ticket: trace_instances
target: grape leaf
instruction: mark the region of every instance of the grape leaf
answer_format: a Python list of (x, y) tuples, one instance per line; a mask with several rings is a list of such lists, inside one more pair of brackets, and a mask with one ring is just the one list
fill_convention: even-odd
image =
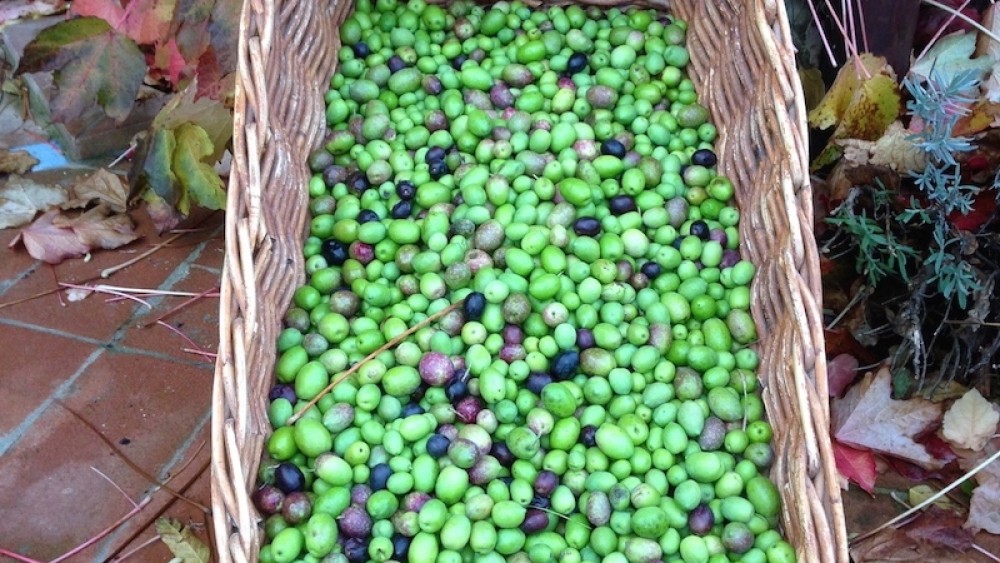
[(931, 424), (939, 420), (941, 413), (941, 406), (922, 399), (896, 400), (891, 398), (891, 378), (888, 369), (881, 369), (875, 376), (869, 374), (864, 380), (850, 389), (843, 399), (832, 402), (832, 412), (834, 435), (837, 440), (856, 447), (869, 449), (886, 455), (895, 456), (928, 468), (939, 468), (945, 464), (927, 452), (924, 447), (914, 441), (914, 437)]
[(102, 168), (85, 178), (75, 185), (73, 189), (74, 199), (61, 205), (62, 209), (85, 207), (95, 200), (108, 205), (115, 213), (124, 213), (127, 209), (128, 190), (122, 178), (107, 170)]
[(57, 120), (68, 121), (81, 115), (84, 110), (97, 102), (111, 118), (122, 121), (131, 110), (146, 71), (145, 57), (133, 41), (127, 37), (114, 31), (106, 21), (95, 17), (83, 17), (64, 21), (45, 29), (26, 47), (17, 73), (53, 71), (57, 91), (51, 103), (53, 114)]
[(969, 32), (958, 32), (939, 38), (924, 56), (915, 62), (910, 69), (910, 73), (925, 80), (929, 78), (932, 72), (938, 74), (940, 83), (949, 84), (955, 76), (967, 71), (974, 71), (980, 79), (993, 67), (993, 60), (985, 56), (974, 58), (970, 58), (974, 53), (976, 41), (976, 34)]
[(139, 44), (156, 44), (165, 38), (170, 29), (175, 10), (176, 0), (130, 0), (124, 8), (119, 0), (74, 0), (69, 13), (81, 16), (94, 16), (105, 20), (115, 29), (127, 35)]
[(984, 398), (977, 389), (973, 388), (951, 406), (943, 417), (942, 436), (953, 445), (960, 448), (975, 450), (981, 449), (995, 433), (1000, 422), (1000, 414), (989, 401)]
[(874, 491), (876, 476), (876, 466), (874, 453), (866, 449), (857, 449), (833, 440), (832, 444), (836, 466), (842, 476), (855, 483), (871, 495)]
[(35, 258), (53, 264), (57, 264), (68, 258), (81, 256), (89, 252), (89, 247), (79, 239), (72, 229), (58, 226), (53, 224), (53, 220), (60, 215), (58, 210), (50, 210), (41, 216), (25, 229), (8, 245), (13, 247), (18, 241), (22, 242), (30, 255)]
[(203, 162), (204, 158), (213, 154), (214, 148), (211, 140), (205, 130), (197, 124), (185, 123), (175, 130), (176, 144), (172, 161), (172, 168), (178, 179), (194, 202), (209, 209), (224, 209), (226, 196), (221, 178), (211, 165)]
[(0, 191), (0, 229), (19, 226), (26, 224), (32, 220), (38, 211), (44, 211), (49, 208), (61, 204), (67, 200), (67, 194), (65, 190), (56, 186), (39, 184), (30, 180), (16, 176), (12, 176)]
[(184, 563), (208, 563), (210, 559), (210, 550), (202, 541), (191, 532), (190, 528), (183, 527), (179, 521), (164, 517), (159, 517), (155, 523), (155, 528), (161, 539), (175, 556), (179, 558)]
[(107, 204), (101, 204), (76, 217), (71, 217), (60, 215), (53, 218), (52, 224), (57, 227), (69, 228), (89, 250), (95, 248), (113, 249), (124, 245), (138, 238), (138, 234), (134, 232), (131, 220), (126, 214), (113, 214)]
[(192, 123), (204, 129), (215, 151), (206, 159), (213, 162), (220, 158), (232, 136), (233, 115), (221, 102), (213, 98), (197, 97), (197, 93), (201, 88), (201, 78), (199, 76), (181, 92), (173, 97), (158, 114), (152, 124), (152, 129), (175, 129), (185, 123)]
[(140, 142), (137, 156), (129, 173), (130, 193), (130, 201), (149, 192), (153, 193), (166, 205), (181, 209), (185, 216), (189, 209), (186, 196), (177, 188), (177, 179), (172, 169), (172, 159), (176, 143), (173, 130), (165, 129), (157, 129)]

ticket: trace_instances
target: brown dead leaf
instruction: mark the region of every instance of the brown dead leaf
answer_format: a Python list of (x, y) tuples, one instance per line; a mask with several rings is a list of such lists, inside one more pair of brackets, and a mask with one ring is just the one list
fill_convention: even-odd
[(24, 174), (31, 170), (39, 161), (26, 151), (16, 151), (0, 150), (0, 174)]
[(59, 216), (59, 211), (54, 209), (45, 213), (26, 228), (11, 242), (10, 246), (14, 245), (20, 240), (32, 257), (53, 264), (57, 264), (68, 258), (81, 256), (89, 252), (89, 247), (80, 240), (72, 229), (57, 226), (53, 224), (53, 220)]
[(73, 188), (74, 198), (60, 206), (64, 209), (85, 207), (95, 200), (107, 204), (111, 210), (117, 213), (125, 213), (127, 209), (128, 186), (125, 180), (119, 176), (107, 170), (102, 168), (82, 180)]
[[(994, 62), (989, 76), (981, 85), (981, 89), (986, 99), (991, 102), (1000, 102), (1000, 45), (981, 32), (977, 38), (976, 55), (984, 55)], [(991, 3), (985, 12), (981, 23), (995, 35), (1000, 34), (1000, 14), (996, 5)]]
[(850, 552), (855, 563), (908, 562), (906, 561), (972, 563), (979, 561), (974, 555), (963, 553), (972, 546), (972, 534), (961, 527), (962, 519), (953, 513), (932, 506), (914, 521), (902, 528), (887, 528), (863, 540), (851, 543)]
[(870, 449), (882, 454), (897, 457), (927, 468), (937, 469), (945, 464), (931, 455), (913, 438), (931, 424), (939, 420), (941, 415), (941, 406), (921, 399), (895, 400), (891, 399), (891, 376), (888, 369), (882, 368), (874, 375), (868, 374), (864, 380), (850, 389), (843, 399), (833, 401), (832, 406), (833, 429), (838, 440), (857, 447)]
[(41, 184), (19, 176), (11, 176), (6, 184), (0, 191), (0, 229), (19, 226), (26, 224), (32, 220), (38, 211), (44, 211), (67, 200), (67, 195), (65, 190), (57, 186)]
[(133, 225), (130, 218), (124, 214), (112, 214), (107, 204), (101, 204), (77, 217), (73, 218), (62, 216), (54, 218), (53, 224), (59, 227), (68, 228), (72, 230), (81, 242), (91, 248), (113, 249), (124, 245), (138, 238), (138, 234), (134, 232)]
[[(968, 518), (964, 526), (973, 532), (983, 530), (992, 534), (1000, 534), (1000, 478), (996, 478), (990, 475), (982, 480), (973, 492), (971, 500)], [(997, 465), (999, 461), (992, 464)]]
[(995, 433), (1000, 422), (1000, 414), (993, 404), (986, 400), (977, 389), (973, 388), (967, 392), (950, 407), (943, 417), (942, 436), (955, 447), (972, 450), (981, 450)]

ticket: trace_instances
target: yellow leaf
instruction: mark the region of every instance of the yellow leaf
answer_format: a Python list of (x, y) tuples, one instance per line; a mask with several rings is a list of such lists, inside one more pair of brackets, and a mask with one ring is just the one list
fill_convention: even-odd
[(210, 559), (210, 549), (187, 528), (183, 527), (180, 522), (166, 517), (159, 517), (155, 523), (155, 528), (161, 539), (165, 543), (172, 553), (184, 563), (208, 563)]
[[(923, 502), (938, 493), (937, 491), (927, 485), (920, 484), (913, 487), (908, 491), (908, 502), (912, 507)], [(942, 496), (931, 503), (934, 505), (946, 510), (960, 513), (964, 511), (963, 507), (957, 503), (951, 500), (946, 496)]]
[[(813, 128), (826, 129), (839, 123), (851, 105), (857, 91), (865, 80), (865, 76), (850, 59), (840, 70), (833, 84), (817, 107), (809, 113), (808, 118), (809, 123)], [(895, 82), (895, 72), (888, 66), (884, 57), (878, 57), (865, 53), (860, 56), (860, 62), (869, 75), (873, 77), (880, 75), (888, 76)]]
[(980, 394), (978, 390), (973, 388), (953, 404), (943, 417), (942, 432), (943, 438), (956, 447), (973, 450), (980, 450), (997, 431), (997, 425), (1000, 420), (1000, 413)]

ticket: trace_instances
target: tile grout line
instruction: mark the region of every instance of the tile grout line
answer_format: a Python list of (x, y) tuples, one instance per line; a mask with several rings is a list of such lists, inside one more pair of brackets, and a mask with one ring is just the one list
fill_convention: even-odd
[[(211, 419), (212, 409), (210, 405), (207, 411), (202, 417), (195, 428), (175, 453), (173, 457), (166, 462), (163, 467), (156, 475), (159, 480), (163, 482), (167, 473), (177, 464), (183, 461)], [(107, 561), (109, 551), (117, 547), (116, 543), (120, 535), (126, 533), (125, 528), (121, 528), (110, 535), (102, 542), (102, 546), (93, 560), (98, 561)], [(156, 487), (152, 486), (144, 492), (142, 499), (156, 492)]]
[(56, 388), (51, 395), (23, 419), (19, 425), (4, 435), (0, 436), (0, 456), (2, 456), (19, 441), (35, 422), (59, 399), (63, 398), (67, 392), (95, 361), (107, 350), (102, 346), (93, 351), (81, 364), (79, 368), (66, 380)]
[(40, 263), (36, 263), (13, 277), (5, 280), (0, 280), (0, 296), (2, 296), (8, 292), (11, 288), (17, 285), (17, 284), (33, 274), (39, 267)]
[(30, 330), (102, 347), (112, 352), (153, 358), (194, 367), (204, 367), (209, 368), (213, 367), (213, 363), (179, 357), (160, 352), (156, 352), (128, 346), (114, 346), (103, 341), (42, 326), (11, 319), (0, 318), (0, 325), (10, 326)]
[[(141, 308), (137, 308), (129, 318), (115, 332), (108, 343), (104, 343), (94, 340), (99, 347), (86, 359), (73, 375), (56, 388), (54, 392), (40, 405), (27, 416), (19, 425), (9, 432), (0, 436), (0, 456), (2, 456), (20, 440), (30, 428), (56, 400), (64, 398), (75, 383), (89, 367), (103, 352), (121, 341), (133, 322), (143, 317), (146, 312)], [(169, 290), (174, 284), (186, 278), (194, 261), (200, 256), (208, 241), (207, 240), (198, 244), (158, 287), (159, 290)], [(154, 306), (166, 298), (159, 296), (147, 301)], [(38, 328), (33, 325), (27, 324), (25, 328)], [(0, 319), (0, 322), (10, 322), (6, 319)]]

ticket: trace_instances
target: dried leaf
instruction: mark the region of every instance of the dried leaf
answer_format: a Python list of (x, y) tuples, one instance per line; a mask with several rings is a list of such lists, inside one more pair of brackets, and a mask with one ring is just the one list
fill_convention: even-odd
[(837, 469), (842, 476), (858, 485), (869, 494), (873, 493), (877, 475), (876, 470), (875, 456), (871, 450), (853, 448), (834, 440), (832, 444)]
[[(985, 80), (981, 86), (982, 91), (987, 101), (995, 103), (1000, 102), (1000, 44), (983, 34), (980, 34), (977, 52), (985, 55), (989, 60), (994, 61), (989, 77)], [(985, 12), (982, 23), (986, 28), (991, 30), (994, 35), (1000, 35), (1000, 13), (995, 4), (991, 4)]]
[(39, 161), (26, 151), (14, 151), (0, 150), (0, 174), (24, 174), (31, 170)]
[(201, 127), (205, 131), (214, 150), (205, 160), (214, 162), (219, 159), (232, 136), (233, 117), (231, 111), (220, 102), (214, 99), (196, 96), (202, 80), (198, 78), (170, 100), (157, 115), (152, 124), (152, 130), (174, 130), (186, 123), (192, 123)]
[(974, 555), (963, 553), (972, 545), (972, 535), (960, 527), (961, 519), (953, 514), (932, 506), (915, 520), (901, 529), (889, 527), (867, 538), (850, 544), (850, 553), (855, 563), (924, 562), (975, 563), (979, 561)]
[(888, 126), (898, 117), (901, 105), (899, 89), (894, 72), (886, 63), (884, 58), (863, 54), (859, 60), (869, 76), (862, 75), (850, 61), (843, 67), (821, 103), (809, 115), (809, 122), (814, 128), (825, 129), (837, 125), (828, 144), (812, 164), (814, 170), (831, 163), (841, 156), (842, 150), (837, 140), (852, 139), (873, 141), (882, 136)]
[(74, 0), (71, 9), (72, 14), (82, 16), (96, 16), (108, 22), (117, 30), (127, 35), (140, 44), (153, 44), (164, 38), (169, 31), (174, 14), (176, 0), (130, 0), (124, 9), (118, 0)]
[(159, 517), (155, 523), (155, 528), (161, 539), (175, 556), (181, 559), (182, 563), (208, 563), (210, 559), (210, 550), (202, 541), (191, 532), (190, 528), (183, 527), (180, 522), (166, 517)]
[(891, 378), (888, 369), (882, 368), (875, 376), (869, 375), (860, 383), (851, 388), (843, 399), (833, 402), (832, 411), (836, 440), (861, 448), (866, 448), (882, 454), (898, 457), (928, 468), (939, 468), (945, 464), (930, 454), (919, 444), (914, 441), (914, 437), (941, 417), (941, 406), (921, 399), (895, 400), (891, 398)]
[(0, 22), (11, 22), (17, 19), (25, 18), (35, 16), (44, 16), (53, 14), (65, 9), (66, 0), (5, 0), (0, 6)]
[[(908, 492), (908, 503), (912, 506), (918, 505), (937, 494), (938, 491), (925, 484), (921, 484), (910, 488)], [(964, 512), (964, 508), (944, 495), (932, 502), (932, 505), (951, 512), (959, 513)]]
[(174, 206), (170, 205), (152, 191), (148, 191), (143, 195), (143, 199), (146, 203), (146, 210), (153, 222), (157, 232), (161, 234), (174, 228), (178, 225), (183, 218)]
[(53, 225), (60, 227), (70, 228), (82, 243), (91, 248), (113, 249), (124, 245), (138, 238), (138, 234), (134, 232), (131, 220), (126, 214), (111, 214), (109, 208), (103, 203), (75, 218), (57, 217), (53, 219)]
[(17, 73), (53, 71), (57, 92), (51, 103), (53, 114), (58, 120), (67, 121), (76, 118), (88, 107), (98, 104), (114, 119), (123, 120), (130, 112), (146, 71), (145, 57), (132, 40), (113, 30), (106, 21), (96, 17), (83, 17), (64, 21), (45, 29), (26, 47)]
[(844, 390), (857, 378), (859, 362), (856, 358), (848, 354), (839, 354), (828, 362), (827, 371), (829, 383), (828, 382), (829, 394), (832, 397), (838, 397), (843, 394)]
[(947, 84), (951, 82), (953, 77), (963, 72), (970, 71), (976, 72), (980, 80), (993, 65), (993, 61), (987, 57), (971, 58), (975, 50), (976, 34), (962, 31), (939, 38), (923, 57), (915, 62), (910, 69), (911, 74), (923, 79), (928, 79), (932, 72), (940, 76), (943, 83)]
[(102, 168), (80, 181), (73, 189), (75, 198), (62, 205), (63, 209), (84, 207), (95, 200), (105, 203), (116, 213), (124, 213), (127, 209), (128, 188), (123, 179), (114, 173)]
[(50, 210), (41, 216), (29, 226), (22, 230), (20, 234), (11, 244), (22, 241), (29, 254), (35, 258), (53, 264), (57, 264), (68, 258), (81, 256), (89, 252), (89, 247), (80, 240), (72, 229), (57, 226), (53, 224), (53, 220), (60, 215), (58, 210)]
[[(971, 498), (968, 518), (964, 526), (973, 532), (983, 530), (992, 534), (1000, 534), (1000, 478), (991, 477), (980, 481), (979, 486), (974, 490)], [(994, 461), (993, 465), (998, 464)]]
[(911, 139), (911, 133), (904, 128), (901, 122), (895, 120), (886, 131), (871, 147), (871, 163), (877, 165), (884, 165), (900, 173), (923, 170), (927, 164), (926, 154), (923, 150), (916, 146)]
[(944, 415), (943, 421), (942, 434), (945, 439), (955, 446), (963, 449), (978, 450), (982, 448), (996, 432), (998, 422), (1000, 422), (1000, 414), (994, 406), (981, 395), (977, 389), (973, 388), (954, 403)]
[(204, 129), (197, 125), (186, 123), (177, 128), (175, 133), (177, 144), (173, 154), (172, 169), (190, 197), (195, 202), (208, 209), (224, 209), (226, 197), (221, 179), (211, 165), (204, 162), (205, 157), (212, 155), (214, 151), (212, 143)]
[(4, 187), (0, 191), (0, 229), (19, 226), (26, 224), (32, 220), (38, 211), (44, 211), (51, 207), (61, 204), (67, 199), (66, 191), (57, 186), (39, 184), (33, 181), (17, 176), (12, 176)]

